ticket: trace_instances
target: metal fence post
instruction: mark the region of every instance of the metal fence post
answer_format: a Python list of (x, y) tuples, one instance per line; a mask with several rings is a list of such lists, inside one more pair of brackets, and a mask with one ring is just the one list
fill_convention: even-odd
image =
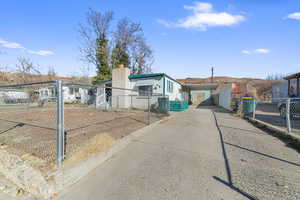
[(119, 109), (119, 94), (117, 97), (117, 109)]
[(63, 159), (64, 159), (64, 117), (64, 101), (63, 94), (62, 81), (57, 81), (56, 87), (57, 89), (57, 136), (56, 140), (57, 144), (56, 147), (57, 153), (56, 157), (57, 167), (61, 167)]
[(254, 97), (253, 102), (253, 119), (255, 119), (256, 109), (256, 101)]
[(291, 132), (291, 128), (290, 115), (290, 99), (287, 99), (286, 108), (286, 116), (287, 130), (289, 134)]
[(148, 91), (148, 125), (150, 125), (150, 94)]

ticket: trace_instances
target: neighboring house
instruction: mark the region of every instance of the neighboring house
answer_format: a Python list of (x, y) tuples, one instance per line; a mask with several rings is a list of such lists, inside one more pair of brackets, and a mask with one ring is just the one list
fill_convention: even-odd
[(28, 94), (30, 93), (23, 91), (25, 90), (15, 89), (0, 89), (0, 104), (9, 104), (22, 103), (26, 103), (28, 100), (30, 95)]
[[(63, 92), (64, 102), (69, 103), (75, 102), (79, 102), (83, 104), (85, 104), (88, 102), (89, 98), (89, 90), (85, 88), (81, 88), (73, 86), (63, 86)], [(56, 90), (54, 86), (50, 86), (48, 87), (44, 87), (39, 89), (39, 98), (43, 100), (44, 99), (50, 99), (56, 97)]]

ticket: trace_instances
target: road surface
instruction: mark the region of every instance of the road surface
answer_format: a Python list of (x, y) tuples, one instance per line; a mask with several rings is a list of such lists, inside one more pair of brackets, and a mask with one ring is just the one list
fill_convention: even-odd
[(298, 152), (288, 147), (278, 139), (254, 127), (242, 119), (234, 117), (223, 110), (212, 107), (205, 107), (200, 109), (193, 108), (178, 114), (146, 131), (144, 135), (139, 137), (124, 150), (94, 170), (79, 182), (66, 190), (57, 198), (61, 200), (158, 200), (174, 200), (178, 199), (195, 200), (203, 199), (207, 200), (264, 199), (300, 199), (300, 157)]

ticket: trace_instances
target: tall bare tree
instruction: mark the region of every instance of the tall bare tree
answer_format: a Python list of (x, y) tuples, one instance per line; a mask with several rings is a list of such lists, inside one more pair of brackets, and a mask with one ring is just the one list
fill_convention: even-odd
[(150, 73), (152, 72), (152, 68), (151, 67), (154, 61), (153, 53), (151, 48), (150, 46), (146, 44), (145, 39), (142, 37), (135, 42), (135, 43), (136, 44), (131, 46), (131, 59), (132, 73), (135, 74), (146, 73)]
[(113, 12), (107, 12), (103, 14), (94, 10), (90, 9), (86, 14), (86, 21), (85, 25), (80, 24), (79, 32), (82, 38), (82, 44), (80, 50), (84, 60), (96, 66), (97, 72), (97, 77), (95, 82), (105, 79), (110, 78), (109, 53), (110, 52), (109, 45), (110, 29), (111, 23), (113, 19)]
[(16, 72), (19, 74), (20, 82), (24, 83), (29, 81), (30, 75), (36, 74), (34, 75), (39, 75), (41, 74), (39, 70), (37, 65), (34, 65), (32, 61), (30, 59), (23, 57), (19, 57), (18, 59), (18, 63), (16, 65)]
[(115, 49), (120, 48), (119, 52), (120, 56), (115, 56), (122, 60), (118, 62), (131, 68), (131, 71), (133, 74), (138, 73), (142, 73), (151, 72), (151, 66), (154, 60), (153, 57), (153, 53), (149, 45), (146, 44), (146, 39), (145, 39), (142, 27), (140, 23), (131, 22), (129, 19), (125, 18), (120, 20), (117, 26), (117, 28), (114, 34), (114, 38), (116, 43)]
[(113, 19), (113, 13), (111, 12), (102, 13), (90, 9), (86, 15), (86, 20), (85, 24), (80, 24), (79, 28), (79, 32), (82, 38), (80, 50), (83, 60), (87, 61), (89, 64), (93, 64), (97, 70), (97, 75), (93, 80), (94, 83), (111, 78), (111, 68), (117, 67), (121, 64), (132, 69), (132, 73), (142, 73), (150, 71), (153, 60), (152, 50), (146, 43), (142, 27), (140, 23), (133, 22), (126, 18), (119, 20), (115, 28), (115, 31), (111, 31), (111, 27)]

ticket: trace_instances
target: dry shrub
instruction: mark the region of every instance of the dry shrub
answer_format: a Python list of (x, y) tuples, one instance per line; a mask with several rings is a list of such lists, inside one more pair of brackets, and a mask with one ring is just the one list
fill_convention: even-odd
[(102, 152), (107, 150), (112, 146), (115, 144), (116, 140), (108, 134), (107, 133), (103, 133), (95, 136), (89, 140), (79, 148), (77, 152), (71, 157), (64, 162), (65, 165), (67, 165), (86, 159), (90, 156), (98, 152)]

